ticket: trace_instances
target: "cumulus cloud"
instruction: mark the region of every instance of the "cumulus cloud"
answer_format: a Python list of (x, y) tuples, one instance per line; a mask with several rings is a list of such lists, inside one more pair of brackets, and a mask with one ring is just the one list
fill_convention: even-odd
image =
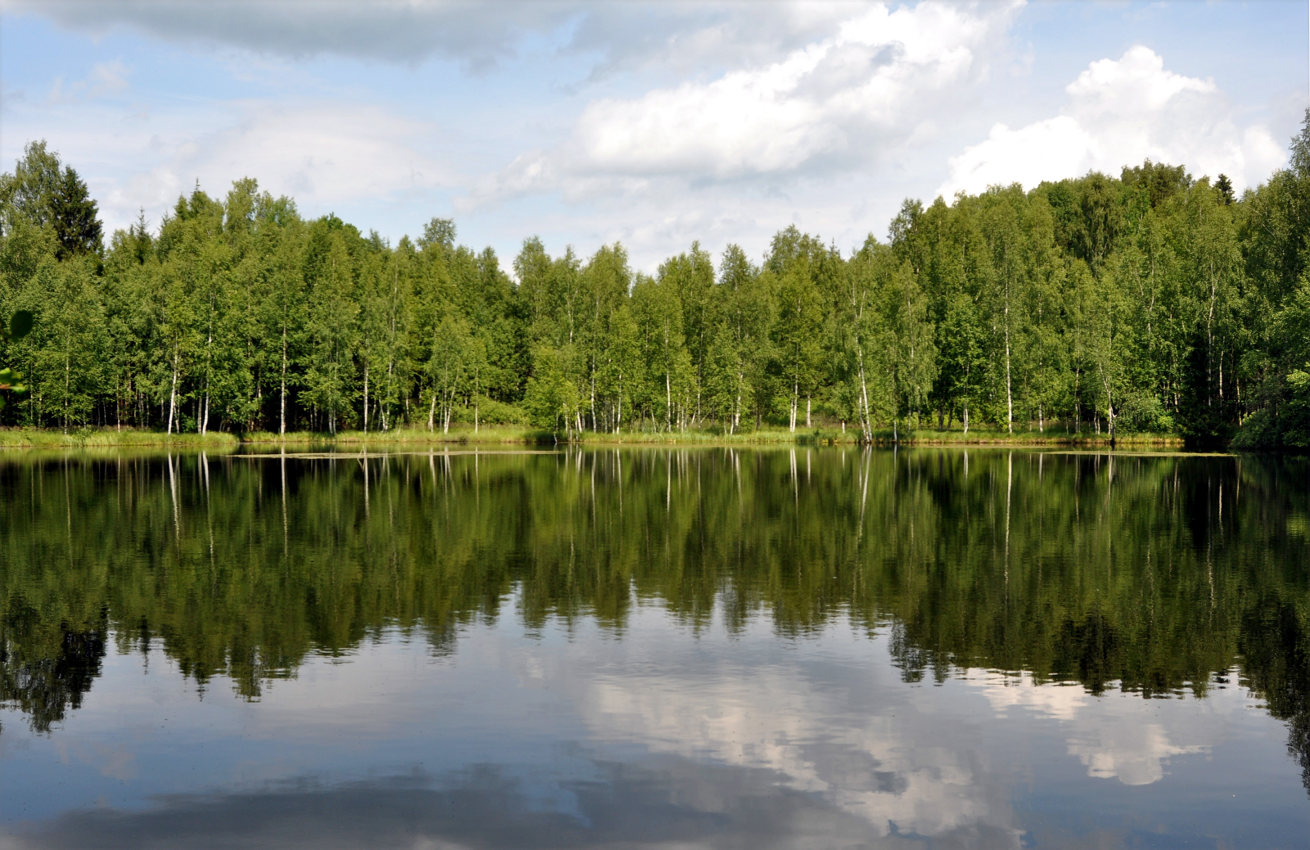
[(1037, 685), (1029, 672), (1007, 675), (995, 671), (967, 670), (962, 677), (976, 685), (997, 714), (1003, 714), (1012, 709), (1025, 709), (1042, 716), (1071, 722), (1089, 702), (1089, 696), (1084, 688), (1076, 684), (1057, 684)]
[(566, 0), (489, 4), (463, 0), (378, 0), (365, 4), (343, 0), (322, 0), (313, 4), (263, 0), (210, 0), (204, 3), (161, 3), (151, 0), (3, 0), (4, 8), (44, 15), (69, 28), (96, 33), (125, 26), (164, 40), (221, 44), (265, 54), (298, 58), (316, 55), (338, 55), (369, 61), (413, 63), (436, 57), (456, 59), (480, 68), (517, 55), (526, 39), (545, 36), (560, 52), (594, 59), (594, 77), (658, 66), (662, 71), (680, 73), (762, 60), (830, 33), (833, 23), (851, 16), (862, 0), (799, 0), (753, 5), (746, 15), (740, 2), (599, 4)]
[[(794, 49), (779, 60), (730, 70), (706, 82), (691, 81), (628, 98), (605, 98), (591, 102), (580, 114), (569, 141), (556, 149), (525, 154), (470, 195), (470, 202), (492, 201), (527, 192), (563, 189), (581, 179), (646, 180), (670, 177), (705, 182), (834, 170), (875, 161), (881, 148), (904, 142), (941, 105), (966, 97), (968, 88), (988, 73), (988, 56), (1017, 6), (1011, 5), (953, 6), (925, 3), (912, 8), (882, 5), (843, 7), (848, 17), (831, 24), (828, 35)], [(596, 184), (622, 190), (621, 181)]]
[(296, 197), (312, 201), (332, 199), (346, 200), (387, 194), (413, 187), (436, 185), (440, 181), (441, 167), (419, 149), (417, 138), (428, 132), (426, 126), (373, 105), (358, 104), (345, 108), (338, 104), (307, 105), (289, 109), (283, 105), (249, 104), (237, 124), (199, 142), (194, 151), (188, 151), (195, 165), (214, 175), (239, 175), (247, 171), (286, 186)]
[(1166, 69), (1163, 58), (1146, 46), (1131, 47), (1120, 58), (1095, 60), (1065, 89), (1067, 104), (1059, 115), (1014, 129), (997, 123), (985, 139), (950, 159), (948, 179), (938, 191), (948, 197), (960, 191), (979, 192), (991, 185), (1019, 182), (1029, 188), (1043, 181), (1078, 176), (1093, 170), (1116, 175), (1122, 167), (1148, 160), (1184, 165), (1197, 176), (1227, 173), (1238, 189), (1257, 183), (1285, 161), (1283, 148), (1263, 125), (1240, 127), (1232, 105), (1212, 80), (1184, 76)]
[(604, 78), (617, 73), (649, 70), (678, 76), (716, 74), (738, 67), (765, 64), (784, 54), (831, 35), (841, 23), (867, 10), (866, 0), (784, 0), (748, 6), (731, 0), (727, 2), (591, 4), (584, 6), (565, 52), (596, 56), (595, 78)]
[(16, 138), (46, 138), (63, 159), (86, 175), (108, 233), (131, 224), (141, 208), (152, 222), (197, 184), (211, 195), (223, 197), (234, 180), (250, 176), (275, 195), (291, 195), (305, 214), (318, 216), (354, 202), (386, 202), (404, 199), (409, 193), (437, 191), (456, 179), (439, 157), (447, 140), (432, 126), (373, 104), (306, 102), (293, 105), (276, 101), (251, 100), (199, 105), (168, 112), (124, 114), (108, 107), (22, 111), (8, 119)]
[(655, 751), (772, 772), (785, 787), (828, 800), (840, 811), (866, 820), (870, 835), (885, 839), (895, 832), (976, 845), (981, 834), (991, 836), (990, 846), (1021, 847), (1020, 834), (1010, 813), (997, 797), (997, 790), (964, 741), (944, 732), (934, 741), (927, 722), (876, 711), (861, 712), (856, 706), (843, 704), (843, 694), (825, 694), (796, 673), (769, 670), (745, 679), (721, 676), (680, 680), (667, 671), (644, 682), (629, 676), (621, 684), (599, 681), (579, 701), (579, 709), (597, 736), (636, 739)]
[(567, 4), (548, 1), (516, 4), (509, 15), (501, 5), (451, 0), (378, 0), (366, 4), (347, 0), (323, 0), (313, 3), (273, 2), (266, 0), (212, 0), (195, 3), (161, 3), (154, 0), (7, 0), (6, 9), (44, 14), (67, 28), (98, 33), (122, 25), (163, 39), (224, 44), (258, 52), (296, 57), (327, 54), (379, 61), (410, 63), (433, 57), (455, 58), (476, 66), (491, 64), (512, 54), (516, 43), (525, 33), (559, 27), (577, 13)]
[[(1022, 2), (936, 3), (795, 0), (600, 4), (569, 0), (484, 4), (453, 0), (380, 0), (376, 3), (229, 0), (163, 4), (150, 0), (0, 0), (10, 38), (61, 38), (104, 66), (81, 78), (56, 64), (25, 63), (0, 98), (0, 147), (11, 162), (27, 138), (46, 138), (86, 177), (110, 227), (124, 226), (143, 205), (150, 219), (196, 181), (218, 194), (236, 177), (251, 175), (272, 191), (293, 193), (306, 214), (330, 211), (395, 238), (453, 203), (463, 232), (510, 256), (526, 234), (537, 233), (553, 250), (623, 240), (636, 267), (648, 270), (694, 239), (715, 253), (733, 241), (758, 257), (772, 232), (792, 223), (850, 250), (886, 226), (904, 198), (1072, 176), (1153, 159), (1184, 164), (1196, 175), (1227, 173), (1238, 187), (1253, 185), (1284, 160), (1284, 134), (1262, 108), (1226, 74), (1213, 79), (1176, 73), (1146, 47), (1084, 65), (1061, 80), (1037, 79), (1019, 54), (1042, 55), (1046, 44), (1014, 44)], [(125, 30), (142, 58), (162, 62), (176, 45), (227, 68), (196, 89), (189, 75), (145, 85), (113, 62)], [(334, 92), (345, 98), (338, 116), (326, 115)], [(317, 123), (305, 129), (287, 126), (293, 114)], [(433, 129), (438, 122), (462, 136), (455, 142)], [(432, 59), (488, 71), (474, 76)], [(1089, 44), (1083, 62), (1110, 54)], [(35, 16), (59, 25), (23, 28)], [(324, 55), (356, 62), (304, 62)], [(219, 149), (225, 139), (241, 157)]]
[(1090, 724), (1069, 741), (1069, 752), (1078, 758), (1093, 778), (1113, 778), (1129, 786), (1152, 784), (1163, 778), (1166, 764), (1175, 756), (1205, 753), (1212, 748), (1207, 744), (1180, 745), (1171, 741), (1165, 729), (1158, 723), (1140, 723), (1135, 720), (1114, 723)]
[(1207, 711), (1190, 711), (1183, 701), (1159, 701), (1152, 722), (1143, 722), (1140, 697), (1127, 693), (1095, 698), (1078, 684), (1035, 684), (1031, 673), (1000, 674), (993, 671), (969, 670), (963, 677), (977, 686), (998, 716), (1017, 710), (1058, 721), (1066, 733), (1067, 752), (1081, 763), (1091, 778), (1115, 780), (1129, 786), (1153, 784), (1163, 779), (1171, 762), (1179, 756), (1206, 755), (1226, 739), (1234, 716), (1244, 710), (1245, 700), (1237, 695), (1211, 695)]

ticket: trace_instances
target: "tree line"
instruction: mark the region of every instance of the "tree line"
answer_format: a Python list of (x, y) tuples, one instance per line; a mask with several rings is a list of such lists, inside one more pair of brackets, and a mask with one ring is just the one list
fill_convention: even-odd
[(438, 218), (394, 246), (331, 215), (306, 221), (291, 198), (270, 196), (252, 179), (237, 180), (222, 200), (196, 188), (152, 231), (143, 218), (103, 242), (97, 207), (78, 174), (38, 141), (0, 182), (0, 315), (30, 310), (36, 321), (27, 338), (0, 341), (0, 363), (20, 371), (29, 392), (0, 413), (0, 424), (69, 429), (89, 425), (206, 432), (383, 430), (492, 423), (529, 424), (562, 434), (654, 430), (848, 427), (868, 442), (884, 430), (985, 427), (1074, 433), (1169, 432), (1203, 442), (1310, 447), (1310, 110), (1286, 168), (1237, 198), (1227, 177), (1195, 179), (1181, 166), (1153, 163), (1042, 184), (1026, 193), (1018, 184), (931, 203), (905, 201), (884, 242), (871, 237), (849, 256), (794, 225), (778, 232), (758, 263), (733, 244), (716, 259), (695, 243), (650, 274), (634, 271), (621, 243), (551, 257), (538, 237), (527, 239), (507, 270), (494, 252), (458, 245), (454, 221)]

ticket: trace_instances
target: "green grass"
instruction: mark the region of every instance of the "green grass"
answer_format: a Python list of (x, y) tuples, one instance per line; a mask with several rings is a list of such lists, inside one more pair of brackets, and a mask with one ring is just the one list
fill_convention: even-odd
[(802, 432), (792, 433), (780, 428), (770, 428), (728, 434), (714, 427), (714, 429), (692, 429), (684, 431), (624, 431), (617, 434), (610, 432), (585, 432), (575, 435), (575, 441), (585, 445), (757, 445), (796, 444), (802, 436)]
[(394, 447), (412, 445), (481, 444), (509, 444), (532, 445), (555, 442), (552, 434), (524, 426), (504, 425), (493, 425), (480, 427), (476, 432), (471, 426), (452, 427), (447, 434), (439, 430), (430, 431), (425, 428), (403, 428), (380, 432), (345, 431), (334, 434), (318, 432), (295, 432), (282, 435), (266, 432), (254, 432), (241, 435), (240, 444), (251, 447), (293, 445), (308, 446)]
[(0, 429), (0, 449), (23, 449), (68, 450), (129, 448), (167, 448), (182, 451), (210, 451), (221, 452), (234, 450), (238, 444), (237, 438), (229, 433), (212, 432), (202, 435), (193, 433), (181, 434), (167, 434), (153, 431), (129, 429), (78, 429), (67, 431), (27, 428), (12, 429)]
[[(571, 441), (567, 437), (521, 425), (490, 425), (477, 429), (463, 425), (452, 427), (448, 433), (421, 428), (404, 428), (381, 432), (348, 431), (337, 433), (297, 432), (281, 435), (263, 431), (238, 435), (216, 432), (200, 435), (194, 433), (169, 435), (147, 430), (83, 429), (66, 432), (38, 429), (0, 429), (0, 449), (72, 450), (134, 448), (164, 448), (181, 451), (231, 452), (240, 448), (259, 450), (291, 446), (318, 448), (391, 448), (440, 445), (552, 445)], [(589, 446), (858, 445), (859, 429), (824, 426), (791, 430), (773, 426), (727, 434), (716, 428), (667, 431), (584, 432), (572, 435), (571, 443)], [(1061, 428), (1016, 431), (1012, 434), (998, 428), (974, 427), (966, 434), (959, 429), (900, 429), (900, 446), (1109, 446), (1109, 435), (1085, 431), (1077, 436)], [(1183, 440), (1174, 434), (1118, 434), (1116, 447), (1179, 447)], [(891, 428), (874, 432), (875, 445), (895, 445)]]
[[(584, 433), (578, 441), (584, 444), (669, 445), (705, 444), (710, 445), (858, 445), (861, 435), (857, 428), (824, 425), (819, 427), (798, 428), (794, 433), (778, 426), (728, 435), (716, 430), (624, 433), (619, 435)], [(899, 444), (905, 446), (995, 445), (1004, 446), (1110, 446), (1109, 434), (1085, 431), (1080, 434), (1071, 434), (1062, 429), (1016, 430), (1013, 434), (1001, 429), (974, 426), (966, 435), (961, 428), (940, 430), (929, 428), (899, 430)], [(1182, 437), (1170, 434), (1121, 434), (1116, 437), (1115, 446), (1136, 447), (1177, 447), (1183, 444)], [(873, 432), (874, 445), (885, 446), (898, 444), (891, 428)]]
[[(1084, 430), (1079, 434), (1073, 434), (1061, 428), (1049, 428), (1044, 431), (1032, 430), (1020, 430), (1010, 433), (1002, 429), (973, 427), (966, 435), (961, 429), (939, 430), (930, 428), (914, 430), (901, 430), (901, 443), (907, 445), (984, 445), (1045, 446), (1110, 446), (1110, 435), (1104, 432), (1098, 435), (1094, 431)], [(1119, 433), (1115, 438), (1115, 446), (1160, 446), (1177, 447), (1183, 445), (1182, 437), (1171, 434), (1139, 433)], [(875, 441), (889, 444), (893, 442), (891, 430), (875, 431)]]

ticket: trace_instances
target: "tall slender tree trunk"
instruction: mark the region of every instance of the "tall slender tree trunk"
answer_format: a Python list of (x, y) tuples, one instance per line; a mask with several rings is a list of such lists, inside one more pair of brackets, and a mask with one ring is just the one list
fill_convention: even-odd
[(285, 435), (286, 431), (286, 385), (287, 361), (287, 337), (285, 325), (282, 330), (281, 370), (280, 389), (279, 434)]
[(1213, 327), (1217, 289), (1213, 266), (1211, 262), (1210, 271), (1210, 294), (1207, 314), (1206, 327), (1207, 342), (1206, 361), (1207, 407), (1212, 406), (1213, 396), (1213, 351), (1214, 347), (1213, 334)]
[(1114, 408), (1110, 382), (1108, 376), (1103, 375), (1102, 379), (1107, 401), (1107, 427), (1108, 433), (1112, 441), (1115, 435), (1116, 419), (1116, 413)]
[(1011, 373), (1011, 352), (1009, 326), (1008, 318), (1009, 308), (1007, 303), (1006, 310), (1005, 349), (1006, 386), (1007, 406), (1007, 430), (1011, 435), (1013, 432), (1013, 407)]
[(172, 433), (175, 416), (178, 374), (178, 356), (175, 349), (173, 359), (167, 430), (168, 435)]
[(794, 380), (793, 387), (793, 394), (791, 400), (789, 411), (789, 432), (794, 433), (798, 416), (799, 396), (799, 389), (798, 380)]
[(379, 400), (379, 416), (381, 424), (381, 429), (386, 432), (389, 428), (389, 420), (387, 414), (387, 398), (394, 390), (394, 357), (389, 354), (386, 376), (386, 383), (384, 387), (384, 397)]
[(198, 432), (203, 435), (207, 432), (212, 374), (212, 342), (213, 336), (212, 327), (213, 323), (212, 317), (216, 309), (213, 298), (211, 298), (210, 314), (211, 318), (207, 328), (207, 335), (205, 347), (205, 389), (202, 410), (199, 420)]
[(870, 407), (868, 397), (867, 382), (862, 349), (857, 349), (861, 390), (860, 405), (861, 426), (864, 444), (872, 445), (872, 427)]
[(669, 371), (666, 368), (666, 426), (669, 432), (672, 432), (672, 413), (671, 390), (671, 383)]
[(368, 432), (369, 385), (369, 367), (365, 361), (363, 373), (363, 430), (366, 435)]
[(739, 428), (742, 399), (742, 387), (744, 384), (744, 374), (740, 367), (737, 371), (736, 393), (732, 418), (732, 427), (731, 432), (734, 433)]
[(69, 417), (70, 403), (69, 399), (71, 376), (71, 367), (70, 356), (68, 350), (69, 345), (65, 348), (65, 366), (64, 411), (64, 431), (66, 434), (69, 426)]

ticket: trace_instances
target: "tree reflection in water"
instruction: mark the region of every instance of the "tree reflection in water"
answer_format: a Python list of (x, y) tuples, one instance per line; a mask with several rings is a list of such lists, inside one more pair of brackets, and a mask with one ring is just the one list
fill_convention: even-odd
[(892, 654), (906, 681), (943, 680), (968, 667), (1027, 672), (1034, 682), (1072, 681), (1095, 695), (1114, 688), (1148, 697), (1204, 693), (1233, 670), (1290, 729), (1289, 745), (1310, 789), (1310, 464), (1300, 459), (942, 450), (884, 452), (689, 450), (590, 451), (561, 454), (395, 454), (358, 459), (253, 457), (16, 461), (0, 464), (0, 497), (13, 516), (0, 547), (0, 700), (22, 710), (35, 730), (47, 732), (77, 706), (98, 675), (108, 640), (124, 651), (162, 650), (197, 684), (225, 675), (246, 699), (293, 672), (309, 654), (344, 654), (391, 629), (427, 641), (434, 653), (454, 653), (461, 627), (510, 615), (501, 607), (517, 591), (517, 616), (530, 629), (588, 619), (621, 636), (633, 607), (651, 599), (692, 630), (706, 628), (716, 609), (732, 631), (764, 616), (782, 636), (805, 636), (842, 617), (868, 631), (890, 624)]

